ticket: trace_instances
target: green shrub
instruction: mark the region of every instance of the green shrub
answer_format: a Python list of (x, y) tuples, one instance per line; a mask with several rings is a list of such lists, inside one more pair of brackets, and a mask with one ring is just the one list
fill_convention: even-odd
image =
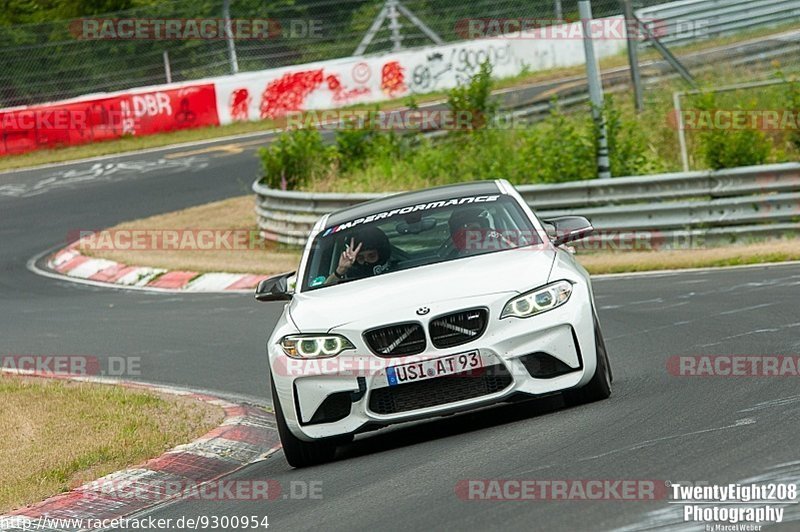
[(323, 145), (322, 138), (319, 132), (313, 128), (299, 128), (284, 133), (272, 144), (259, 149), (259, 155), (264, 176), (262, 180), (268, 187), (290, 190), (301, 188), (329, 174), (331, 163), (331, 157), (330, 150)]
[(383, 131), (373, 124), (371, 119), (378, 113), (378, 109), (361, 124), (350, 122), (344, 128), (337, 130), (333, 152), (333, 156), (337, 162), (337, 167), (340, 174), (346, 174), (351, 171), (361, 169), (368, 163), (383, 158), (396, 159), (409, 153), (416, 141), (417, 134), (400, 135), (392, 131)]
[(767, 136), (763, 132), (751, 129), (728, 131), (714, 130), (702, 133), (700, 140), (700, 152), (706, 165), (713, 169), (719, 169), (766, 164), (772, 152), (772, 144)]
[(343, 174), (358, 168), (363, 168), (372, 152), (370, 148), (374, 137), (381, 133), (365, 124), (365, 127), (360, 127), (356, 124), (351, 122), (345, 125), (345, 128), (337, 131), (335, 139), (335, 156), (338, 162), (338, 171)]
[[(709, 168), (717, 170), (721, 169), (764, 164), (769, 160), (773, 147), (771, 140), (761, 131), (752, 128), (734, 129), (711, 128), (700, 132), (698, 136), (699, 146), (699, 154), (704, 162)], [(712, 94), (707, 94), (698, 98), (698, 110), (713, 111), (719, 109), (716, 96)], [(742, 105), (738, 105), (737, 109), (743, 109)]]
[(597, 162), (593, 128), (591, 119), (581, 115), (567, 115), (562, 112), (555, 101), (549, 117), (543, 122), (523, 131), (526, 156), (530, 158), (532, 166), (529, 182), (554, 183), (595, 178), (597, 174)]
[(448, 92), (448, 100), (447, 105), (457, 121), (463, 125), (465, 129), (477, 130), (486, 128), (497, 109), (497, 103), (491, 100), (492, 78), (492, 66), (488, 59), (481, 64), (478, 72), (472, 77), (468, 83), (458, 86)]
[(641, 175), (663, 171), (665, 166), (659, 159), (650, 145), (644, 124), (636, 117), (624, 114), (611, 95), (606, 98), (604, 109), (610, 158), (611, 175), (617, 177)]
[[(554, 183), (597, 178), (597, 128), (588, 110), (565, 114), (555, 104), (549, 118), (532, 125), (509, 124), (498, 118), (496, 104), (490, 98), (492, 85), (490, 64), (486, 61), (470, 82), (449, 92), (448, 104), (452, 113), (472, 118), (463, 129), (430, 138), (416, 132), (387, 132), (373, 125), (377, 110), (362, 123), (352, 124), (338, 131), (331, 147), (324, 147), (320, 134), (312, 128), (286, 132), (271, 146), (260, 151), (266, 184), (275, 188), (307, 188), (342, 191), (403, 190), (474, 180), (505, 178), (515, 184), (534, 183)], [(636, 115), (629, 99), (621, 100), (621, 105), (609, 96), (604, 107), (612, 176), (644, 175), (679, 169), (679, 162), (675, 129), (669, 127), (666, 119), (672, 110), (672, 99), (669, 89), (648, 94), (648, 106), (644, 113)], [(800, 147), (800, 132), (776, 132), (769, 135), (755, 129), (697, 131), (689, 137), (691, 150), (701, 166), (719, 168), (760, 164), (771, 161), (795, 158)], [(702, 96), (691, 102), (692, 108), (699, 110), (725, 108), (762, 109), (786, 98), (785, 108), (800, 109), (800, 85), (790, 84), (788, 90), (783, 86), (747, 99), (736, 93)]]
[[(787, 89), (784, 97), (785, 101), (783, 108), (793, 113), (797, 116), (800, 111), (800, 83), (795, 77), (790, 80), (787, 80)], [(800, 130), (796, 129), (792, 129), (789, 133), (789, 139), (792, 145), (796, 149), (800, 149)]]

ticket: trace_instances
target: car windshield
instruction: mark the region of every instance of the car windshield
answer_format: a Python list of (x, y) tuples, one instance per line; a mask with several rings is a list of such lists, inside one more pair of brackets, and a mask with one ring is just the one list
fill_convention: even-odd
[(458, 197), (434, 202), (407, 206), (371, 215), (329, 227), (318, 234), (313, 242), (304, 277), (304, 290), (310, 290), (432, 264), (520, 247), (540, 244), (541, 240), (530, 220), (514, 198), (502, 195)]

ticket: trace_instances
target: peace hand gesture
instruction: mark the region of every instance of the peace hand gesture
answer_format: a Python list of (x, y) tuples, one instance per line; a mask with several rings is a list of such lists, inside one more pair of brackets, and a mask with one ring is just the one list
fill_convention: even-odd
[(336, 271), (340, 276), (345, 274), (355, 262), (356, 258), (362, 247), (363, 243), (359, 243), (356, 247), (353, 237), (342, 253), (340, 257)]

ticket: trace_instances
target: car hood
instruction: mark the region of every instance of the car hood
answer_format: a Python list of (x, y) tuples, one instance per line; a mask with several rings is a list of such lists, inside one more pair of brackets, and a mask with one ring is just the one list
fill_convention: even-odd
[(318, 332), (327, 331), (357, 321), (373, 318), (377, 322), (390, 322), (405, 319), (419, 307), (435, 308), (448, 303), (484, 295), (505, 293), (520, 293), (547, 283), (555, 256), (554, 249), (522, 248), (454, 260), (381, 275), (376, 277), (296, 294), (290, 304), (289, 311), (292, 320), (301, 332)]

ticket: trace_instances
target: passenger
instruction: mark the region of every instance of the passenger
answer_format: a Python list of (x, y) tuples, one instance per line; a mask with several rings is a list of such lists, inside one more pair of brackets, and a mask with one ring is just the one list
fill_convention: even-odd
[(471, 207), (457, 210), (452, 213), (448, 221), (452, 243), (451, 258), (502, 249), (511, 249), (517, 247), (502, 232), (492, 228), (487, 211), (480, 208)]
[(449, 229), (453, 248), (451, 253), (454, 257), (467, 254), (475, 249), (471, 249), (473, 245), (483, 241), (486, 233), (490, 228), (490, 224), (488, 218), (482, 215), (486, 210), (478, 208), (462, 208), (454, 211), (451, 215), (448, 221)]

